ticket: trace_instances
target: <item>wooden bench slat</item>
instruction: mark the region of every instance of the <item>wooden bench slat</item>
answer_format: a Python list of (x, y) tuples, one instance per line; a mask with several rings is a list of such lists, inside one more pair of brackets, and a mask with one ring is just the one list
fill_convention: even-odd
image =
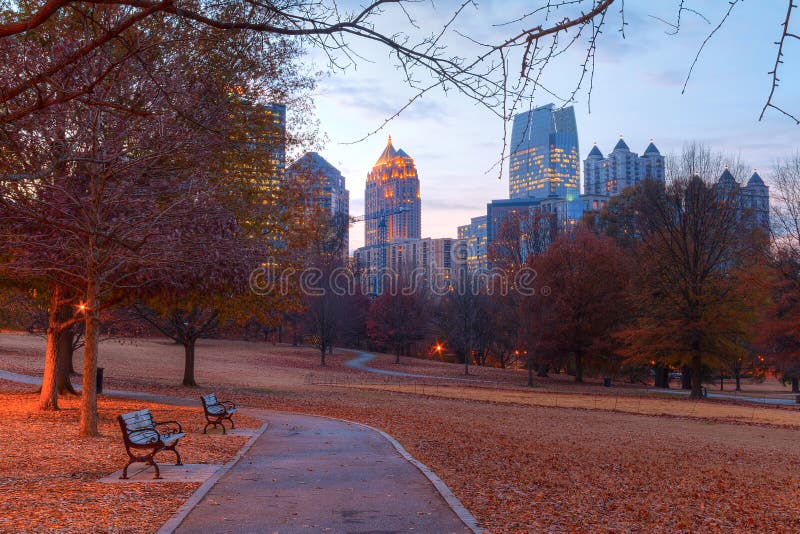
[(223, 433), (227, 433), (223, 421), (228, 420), (231, 424), (231, 428), (236, 428), (231, 415), (236, 412), (235, 403), (228, 401), (219, 401), (215, 393), (201, 395), (201, 398), (207, 423), (203, 433), (206, 433), (208, 427), (213, 425), (214, 427), (221, 426)]
[[(122, 478), (127, 478), (127, 469), (133, 462), (145, 462), (155, 467), (155, 478), (160, 478), (158, 466), (154, 460), (154, 455), (163, 450), (170, 450), (175, 453), (177, 460), (177, 465), (182, 465), (180, 455), (176, 448), (178, 441), (186, 435), (182, 432), (171, 434), (159, 432), (157, 425), (148, 409), (118, 415), (118, 419), (130, 460), (123, 470)], [(174, 421), (171, 421), (157, 424), (169, 425), (169, 430), (181, 430), (180, 424)]]

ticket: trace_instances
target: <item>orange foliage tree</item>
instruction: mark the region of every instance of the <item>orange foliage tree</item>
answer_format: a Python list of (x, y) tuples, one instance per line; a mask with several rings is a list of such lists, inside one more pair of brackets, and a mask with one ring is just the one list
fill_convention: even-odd
[(631, 301), (636, 320), (619, 336), (626, 346), (620, 351), (630, 363), (649, 363), (688, 366), (692, 379), (692, 398), (702, 398), (702, 377), (705, 369), (724, 366), (728, 360), (746, 356), (749, 342), (752, 338), (759, 304), (757, 286), (746, 282), (751, 275), (752, 260), (758, 257), (757, 243), (743, 225), (737, 188), (727, 189), (704, 182), (697, 174), (687, 179), (675, 179), (669, 185), (648, 181), (644, 182), (637, 199), (637, 225), (641, 238), (636, 247), (638, 260)]
[(529, 266), (537, 272), (537, 290), (535, 295), (526, 299), (525, 330), (529, 338), (527, 345), (529, 351), (537, 351), (540, 360), (553, 361), (564, 355), (570, 356), (575, 368), (575, 382), (582, 382), (586, 365), (598, 368), (605, 368), (614, 355), (612, 334), (625, 318), (626, 309), (625, 302), (628, 278), (627, 267), (619, 249), (610, 238), (599, 236), (584, 228), (578, 228), (574, 233), (561, 235), (542, 255), (529, 257)]

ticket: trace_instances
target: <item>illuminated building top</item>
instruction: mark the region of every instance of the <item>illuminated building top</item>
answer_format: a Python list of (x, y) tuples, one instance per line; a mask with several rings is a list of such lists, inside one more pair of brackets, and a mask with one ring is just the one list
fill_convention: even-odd
[(365, 197), (365, 246), (382, 244), (379, 229), (382, 219), (379, 214), (403, 207), (409, 210), (385, 218), (387, 226), (386, 238), (390, 240), (398, 238), (421, 239), (421, 213), (420, 184), (414, 160), (404, 150), (393, 147), (391, 135), (386, 146), (367, 177)]

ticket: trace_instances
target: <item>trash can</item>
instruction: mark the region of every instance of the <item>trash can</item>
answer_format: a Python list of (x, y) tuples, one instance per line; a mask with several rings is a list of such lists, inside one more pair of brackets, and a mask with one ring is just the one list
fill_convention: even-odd
[(611, 380), (612, 379), (607, 377), (603, 379), (603, 383), (604, 387), (611, 387), (612, 385)]
[(101, 395), (102, 391), (103, 377), (104, 368), (100, 367), (98, 367), (96, 373), (96, 393)]

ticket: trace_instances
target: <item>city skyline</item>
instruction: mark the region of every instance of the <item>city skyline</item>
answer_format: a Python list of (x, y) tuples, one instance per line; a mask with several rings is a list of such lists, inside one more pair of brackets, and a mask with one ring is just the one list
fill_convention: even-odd
[[(778, 113), (769, 111), (761, 123), (757, 119), (769, 89), (769, 71), (774, 61), (775, 21), (773, 15), (782, 3), (740, 4), (720, 31), (706, 46), (683, 95), (680, 90), (698, 47), (713, 27), (698, 17), (686, 16), (679, 36), (668, 36), (666, 24), (654, 18), (674, 19), (673, 6), (626, 5), (626, 19), (631, 22), (624, 39), (609, 28), (598, 48), (590, 114), (587, 95), (579, 95), (573, 104), (578, 122), (581, 161), (596, 142), (605, 155), (622, 135), (633, 151), (642, 153), (652, 137), (663, 156), (679, 152), (685, 143), (696, 139), (719, 151), (738, 154), (768, 182), (773, 160), (798, 150), (798, 126)], [(375, 62), (362, 64), (358, 70), (322, 78), (313, 96), (321, 130), (329, 136), (321, 153), (347, 177), (352, 196), (351, 212), (362, 213), (365, 177), (389, 135), (415, 157), (419, 173), (424, 216), (422, 234), (437, 237), (455, 237), (457, 228), (483, 212), (487, 201), (508, 196), (508, 161), (498, 179), (504, 132), (503, 120), (456, 94), (428, 94), (373, 135), (356, 144), (347, 144), (372, 132), (409, 100), (412, 91), (398, 81), (395, 67), (366, 48), (357, 50)], [(569, 97), (570, 85), (579, 73), (579, 51), (553, 66), (545, 83)], [(789, 57), (780, 88), (781, 101), (788, 109), (800, 108), (800, 69), (791, 69)], [(704, 14), (715, 23), (727, 7), (699, 1)], [(351, 232), (351, 250), (363, 244), (363, 227), (357, 225)], [(557, 100), (542, 91), (531, 107), (537, 107)], [(505, 125), (507, 142), (511, 136), (511, 122)], [(322, 65), (325, 58), (315, 58)]]

